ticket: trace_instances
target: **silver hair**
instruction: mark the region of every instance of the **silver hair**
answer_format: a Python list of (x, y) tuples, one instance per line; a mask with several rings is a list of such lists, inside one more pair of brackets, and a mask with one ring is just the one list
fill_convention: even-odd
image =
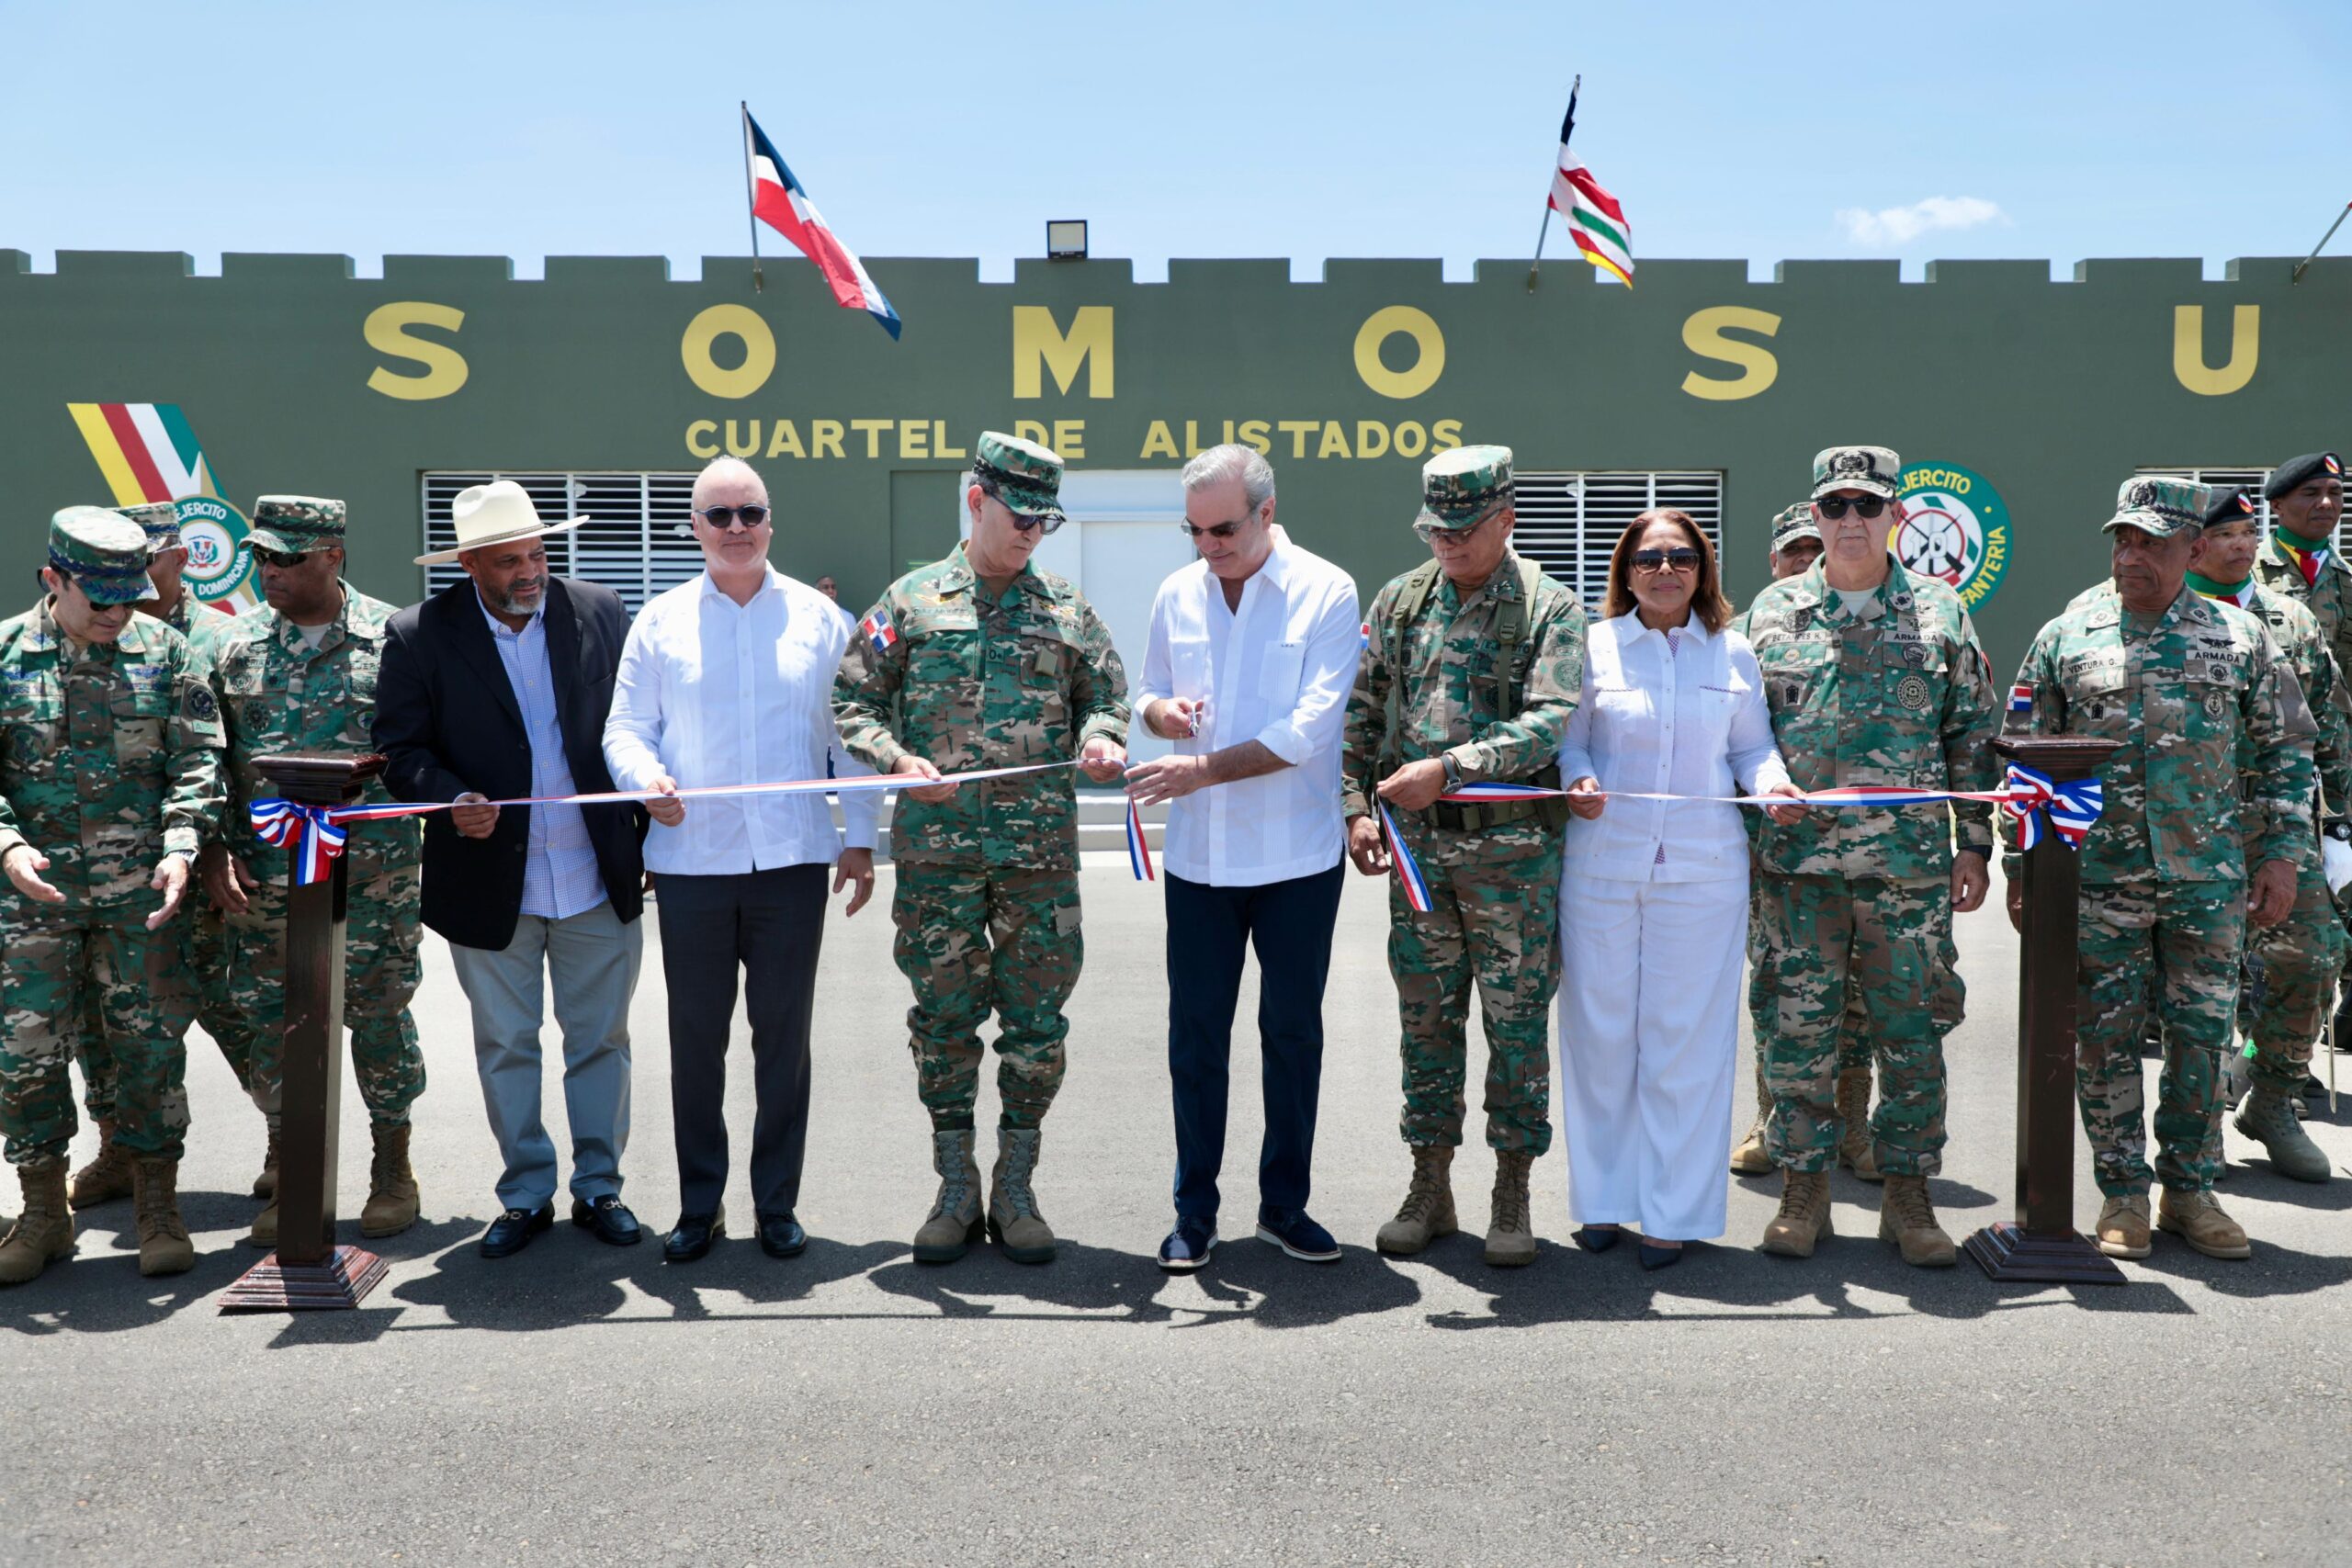
[(1266, 457), (1251, 446), (1237, 444), (1224, 444), (1206, 449), (1190, 460), (1182, 471), (1182, 483), (1188, 492), (1238, 478), (1243, 485), (1246, 504), (1252, 516), (1276, 495), (1275, 475)]

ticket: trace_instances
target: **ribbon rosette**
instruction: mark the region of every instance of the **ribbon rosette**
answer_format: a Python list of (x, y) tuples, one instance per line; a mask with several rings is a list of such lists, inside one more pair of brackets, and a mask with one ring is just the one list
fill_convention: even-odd
[(307, 886), (324, 879), (330, 873), (332, 863), (343, 852), (348, 834), (327, 807), (300, 805), (280, 797), (268, 797), (251, 802), (248, 818), (256, 834), (268, 842), (289, 851), (295, 886)]
[(2012, 761), (2008, 765), (2004, 784), (2008, 796), (2002, 808), (2018, 823), (2018, 851), (2030, 851), (2041, 842), (2046, 824), (2070, 850), (2077, 850), (2103, 809), (2103, 787), (2098, 779), (2076, 780), (2060, 785), (2038, 770)]

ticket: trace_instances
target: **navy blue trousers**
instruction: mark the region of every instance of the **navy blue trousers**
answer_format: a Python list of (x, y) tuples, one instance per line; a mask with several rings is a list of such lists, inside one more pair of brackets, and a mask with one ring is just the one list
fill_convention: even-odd
[(1169, 1054), (1177, 1154), (1174, 1199), (1177, 1214), (1215, 1222), (1219, 1204), (1218, 1184), (1227, 1131), (1232, 1026), (1246, 952), (1254, 945), (1261, 971), (1260, 1027), (1265, 1127), (1259, 1175), (1261, 1203), (1267, 1208), (1301, 1211), (1307, 1206), (1323, 1043), (1322, 1007), (1345, 861), (1324, 873), (1257, 886), (1216, 887), (1166, 874), (1167, 966), (1170, 982)]

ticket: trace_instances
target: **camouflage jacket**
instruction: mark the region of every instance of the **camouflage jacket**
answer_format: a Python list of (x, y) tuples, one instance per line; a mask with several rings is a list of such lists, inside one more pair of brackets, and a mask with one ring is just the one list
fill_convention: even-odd
[[(1827, 582), (1822, 565), (1764, 587), (1747, 614), (1747, 637), (1757, 655), (1781, 757), (1800, 788), (1889, 785), (1937, 790), (1987, 791), (1997, 786), (1998, 770), (1988, 745), (2000, 719), (1988, 662), (1959, 596), (1939, 580), (1914, 574), (1892, 559), (1866, 618), (1855, 616)], [(1810, 810), (1790, 826), (1761, 819), (1754, 833), (1761, 868), (1770, 874), (1923, 879), (1948, 874), (1956, 834), (1959, 850), (1991, 853), (1991, 803), (1967, 802), (1877, 809)]]
[[(225, 718), (230, 777), (224, 841), (264, 883), (284, 884), (288, 853), (254, 834), (246, 813), (252, 799), (277, 792), (252, 766), (256, 757), (278, 753), (360, 755), (371, 752), (378, 671), (394, 607), (344, 584), (344, 606), (313, 651), (292, 622), (267, 606), (234, 618), (214, 645), (212, 678)], [(422, 829), (415, 818), (351, 825), (345, 852), (354, 882), (376, 873), (422, 863)], [(360, 803), (391, 804), (380, 779), (368, 783)]]
[(202, 659), (209, 670), (211, 650), (222, 634), (236, 622), (237, 617), (201, 603), (191, 593), (184, 592), (179, 602), (171, 612), (161, 619), (187, 640), (193, 652)]
[[(1501, 605), (1521, 597), (1521, 556), (1508, 549), (1491, 577), (1465, 597), (1441, 574), (1411, 625), (1402, 629), (1397, 666), (1391, 668), (1389, 649), (1396, 603), (1409, 572), (1391, 580), (1376, 594), (1367, 614), (1367, 641), (1346, 710), (1341, 771), (1342, 807), (1349, 819), (1372, 813), (1379, 782), (1406, 763), (1452, 755), (1464, 782), (1522, 780), (1557, 762), (1561, 741), (1582, 693), (1587, 615), (1572, 593), (1550, 576), (1541, 577), (1511, 678), (1519, 694), (1517, 713), (1501, 722), (1497, 705), (1496, 635)], [(1498, 858), (1560, 842), (1562, 835), (1531, 817), (1472, 833), (1434, 828), (1422, 812), (1392, 812), (1419, 855)], [(1388, 733), (1391, 691), (1396, 698), (1396, 734)]]
[[(884, 773), (911, 752), (947, 773), (1069, 760), (1097, 737), (1125, 746), (1130, 717), (1125, 675), (1108, 630), (1078, 590), (1063, 579), (1028, 567), (998, 600), (978, 581), (960, 544), (951, 555), (893, 582), (850, 642), (834, 685), (834, 712), (845, 749)], [(1063, 770), (961, 787), (944, 802), (925, 804), (900, 794), (892, 810), (891, 853), (901, 862), (979, 867), (1074, 868), (1077, 864), (1076, 773)]]
[[(2220, 598), (2260, 618), (2290, 666), (2317, 731), (2313, 740), (2314, 772), (2333, 813), (2342, 813), (2352, 797), (2352, 725), (2342, 706), (2342, 674), (2329, 651), (2315, 617), (2301, 603), (2252, 581), (2240, 599)], [(2257, 781), (2254, 775), (2256, 761), (2251, 739), (2242, 736), (2238, 750), (2242, 797), (2252, 799)]]
[[(2083, 844), (2080, 877), (2086, 885), (2243, 881), (2247, 861), (2279, 859), (2300, 864), (2318, 852), (2308, 813), (2312, 780), (2310, 717), (2282, 657), (2260, 621), (2234, 606), (2205, 600), (2187, 587), (2146, 636), (2130, 633), (2119, 594), (2110, 581), (2080, 595), (2040, 631), (2019, 671), (2006, 725), (2008, 736), (2084, 734), (2121, 743), (2101, 770), (2104, 810)], [(2240, 741), (2252, 745), (2251, 795), (2240, 800)]]
[[(157, 620), (134, 615), (117, 642), (82, 647), (74, 661), (45, 603), (0, 625), (0, 852), (24, 842), (51, 860), (41, 877), (64, 894), (69, 907), (121, 906), (157, 898), (149, 886), (156, 862), (167, 852), (195, 852), (212, 830), (221, 809), (220, 728), (217, 705), (184, 639)], [(22, 895), (0, 884), (0, 897), (22, 903)]]
[[(2262, 586), (2301, 603), (2317, 619), (2320, 632), (2339, 670), (2352, 674), (2352, 569), (2330, 548), (2319, 567), (2314, 582), (2306, 583), (2300, 570), (2278, 550), (2275, 534), (2266, 537), (2255, 558), (2254, 578)], [(2352, 714), (2352, 693), (2339, 685), (2335, 699), (2337, 707)]]

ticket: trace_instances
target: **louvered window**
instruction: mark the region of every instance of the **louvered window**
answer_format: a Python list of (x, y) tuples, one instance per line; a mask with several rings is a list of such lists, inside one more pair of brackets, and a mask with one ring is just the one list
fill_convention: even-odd
[(1645, 509), (1672, 507), (1690, 514), (1720, 551), (1723, 478), (1719, 471), (1521, 471), (1514, 477), (1517, 521), (1513, 542), (1521, 553), (1539, 560), (1548, 573), (1571, 588), (1589, 609), (1598, 606), (1606, 596), (1610, 556), (1627, 525)]
[[(2154, 477), (2187, 479), (2191, 482), (2218, 489), (2234, 486), (2245, 488), (2256, 502), (2262, 536), (2267, 538), (2273, 525), (2273, 513), (2269, 502), (2261, 492), (2272, 471), (2269, 468), (2155, 468), (2140, 470)], [(2335, 547), (2340, 555), (2346, 547), (2346, 521), (2340, 517), (2335, 537)]]
[[(650, 598), (702, 570), (702, 556), (689, 526), (692, 472), (427, 472), (422, 477), (425, 550), (447, 549), (456, 544), (450, 502), (460, 490), (499, 479), (514, 480), (527, 491), (543, 523), (583, 515), (592, 519), (579, 528), (546, 536), (551, 570), (559, 575), (586, 579), (615, 590), (633, 615)], [(435, 592), (464, 578), (463, 568), (451, 561), (428, 568), (428, 589)]]

